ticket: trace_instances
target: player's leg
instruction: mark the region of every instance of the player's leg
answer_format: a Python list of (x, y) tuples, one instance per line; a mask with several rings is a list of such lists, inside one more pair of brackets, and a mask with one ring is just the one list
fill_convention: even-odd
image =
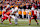
[(4, 18), (2, 13), (1, 20), (2, 25), (3, 23), (3, 22), (5, 18)]
[(14, 18), (15, 24), (19, 24), (17, 23), (18, 21), (17, 17)]
[(1, 22), (3, 25), (3, 21), (5, 20), (5, 17), (2, 18), (1, 16), (2, 20)]
[(6, 17), (9, 19), (9, 24), (13, 24), (11, 22), (11, 17), (10, 16)]
[(29, 19), (29, 26), (31, 23), (31, 19)]
[(6, 19), (9, 18), (9, 23), (12, 24), (11, 21), (11, 17), (10, 16), (5, 14)]
[(39, 25), (38, 21), (35, 19), (34, 20), (36, 21), (37, 25)]
[(4, 19), (0, 22), (3, 24), (3, 21), (6, 19)]
[(12, 24), (11, 22), (11, 18), (9, 18), (9, 23)]
[(12, 20), (13, 18), (16, 25), (18, 21), (17, 16), (11, 15), (10, 15), (12, 18)]
[(34, 19), (36, 22), (38, 26), (39, 24), (37, 20), (37, 16), (35, 14)]
[(31, 16), (29, 14), (29, 26), (31, 23)]

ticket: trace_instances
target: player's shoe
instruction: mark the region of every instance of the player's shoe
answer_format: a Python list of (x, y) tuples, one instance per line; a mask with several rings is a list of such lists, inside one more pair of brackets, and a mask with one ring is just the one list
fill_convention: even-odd
[(13, 23), (8, 23), (11, 24)]
[(29, 25), (31, 25), (30, 23)]
[(39, 23), (36, 24), (39, 25)]
[(3, 23), (4, 22), (0, 22), (2, 25)]
[(17, 25), (19, 23), (16, 22), (15, 24)]

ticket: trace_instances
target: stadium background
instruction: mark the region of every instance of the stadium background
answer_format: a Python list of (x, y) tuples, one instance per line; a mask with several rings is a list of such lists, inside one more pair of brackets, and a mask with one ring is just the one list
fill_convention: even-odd
[[(18, 19), (18, 23), (20, 23), (17, 25), (14, 24), (14, 20), (12, 19), (12, 22), (13, 24), (11, 25), (9, 24), (8, 20), (7, 20), (3, 22), (4, 24), (2, 24), (0, 23), (0, 27), (13, 27), (13, 26), (16, 26), (17, 27), (17, 26), (19, 27), (19, 26), (24, 26), (25, 27), (25, 26), (28, 26), (28, 27), (33, 27), (33, 26), (40, 27), (40, 19), (38, 19), (39, 25), (38, 26), (36, 25), (36, 22), (34, 20), (32, 20), (32, 25), (29, 26), (28, 24), (28, 19), (26, 19), (24, 20), (24, 19)], [(0, 2), (2, 2), (2, 3), (0, 3), (0, 4), (2, 4), (2, 8), (4, 6), (5, 7), (4, 5), (6, 4), (4, 2), (7, 0), (1, 0)], [(26, 0), (22, 0), (24, 2), (26, 1), (27, 2), (28, 1), (29, 2), (30, 1), (30, 2), (34, 2), (35, 1), (36, 2), (36, 0), (33, 0), (33, 1), (30, 0), (27, 0), (27, 1)], [(38, 2), (37, 3), (39, 2), (39, 4), (40, 4), (40, 0), (37, 0)], [(38, 7), (36, 9), (39, 9), (40, 12), (40, 5), (39, 8)], [(0, 15), (2, 15), (2, 12), (0, 12)], [(19, 1), (20, 4), (20, 0), (16, 0), (16, 1)], [(11, 2), (14, 2), (15, 0)], [(22, 7), (19, 8), (22, 9)], [(3, 3), (5, 4), (3, 5)], [(29, 5), (29, 3), (27, 3)], [(22, 5), (19, 5), (22, 6)], [(16, 3), (17, 4), (17, 2)], [(0, 20), (1, 21), (1, 19)], [(24, 4), (25, 5), (25, 4)], [(30, 4), (31, 5), (31, 4)], [(31, 7), (31, 6), (30, 6)], [(36, 7), (36, 6), (35, 6)], [(28, 8), (27, 8), (28, 9)], [(24, 9), (23, 10), (24, 10)], [(1, 11), (1, 10), (0, 10)]]

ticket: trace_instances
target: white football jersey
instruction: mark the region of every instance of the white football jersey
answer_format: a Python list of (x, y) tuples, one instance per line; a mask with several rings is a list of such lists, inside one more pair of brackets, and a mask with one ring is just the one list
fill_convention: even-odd
[(4, 9), (6, 9), (10, 7), (10, 5), (7, 5), (8, 6)]
[(38, 11), (34, 10), (34, 14), (38, 14), (36, 12)]
[(16, 10), (17, 12), (18, 8), (16, 6), (14, 10), (14, 8), (11, 9), (12, 13), (11, 11), (12, 15)]
[(12, 12), (11, 13), (13, 14), (15, 10), (14, 9), (13, 7), (11, 10)]
[(15, 7), (15, 11), (19, 10), (18, 9), (18, 7)]

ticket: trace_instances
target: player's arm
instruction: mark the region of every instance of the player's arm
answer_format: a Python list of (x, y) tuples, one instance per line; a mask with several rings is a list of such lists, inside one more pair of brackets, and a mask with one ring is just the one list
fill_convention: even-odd
[(10, 7), (10, 5), (7, 5), (8, 6), (4, 9), (6, 9)]

